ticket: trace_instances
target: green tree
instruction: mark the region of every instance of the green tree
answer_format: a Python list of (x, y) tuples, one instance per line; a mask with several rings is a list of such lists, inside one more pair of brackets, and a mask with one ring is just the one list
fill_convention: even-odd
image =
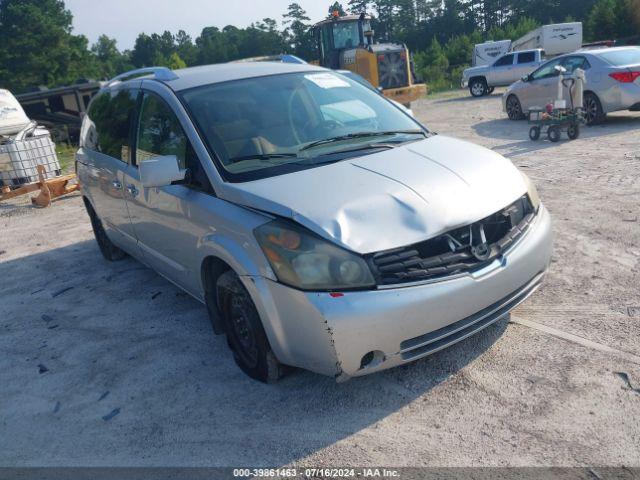
[(623, 38), (638, 33), (638, 29), (633, 23), (633, 17), (639, 15), (636, 9), (638, 5), (629, 0), (598, 0), (589, 14), (586, 23), (586, 29), (587, 37), (591, 40), (599, 40)]
[(197, 54), (197, 49), (193, 42), (191, 37), (183, 30), (179, 30), (175, 37), (176, 52), (184, 61), (188, 66), (196, 64)]
[(328, 10), (328, 16), (331, 18), (336, 10), (338, 12), (340, 16), (342, 16), (346, 15), (346, 12), (343, 6), (340, 2), (337, 1), (331, 5)]
[(449, 67), (449, 62), (439, 41), (434, 37), (429, 47), (426, 51), (417, 53), (414, 58), (417, 72), (427, 83), (430, 90), (435, 91), (445, 89), (450, 87), (450, 81), (447, 75), (447, 71)]
[(120, 52), (117, 47), (116, 39), (112, 39), (105, 35), (101, 35), (95, 44), (90, 48), (97, 61), (98, 78), (111, 78), (118, 74), (133, 68), (129, 56)]
[(348, 8), (351, 14), (359, 14), (368, 12), (373, 0), (348, 0)]
[(185, 68), (187, 67), (187, 65), (177, 52), (174, 52), (170, 54), (170, 55), (167, 62), (167, 67), (174, 70)]
[(287, 12), (283, 16), (283, 24), (287, 27), (283, 33), (285, 42), (293, 47), (293, 53), (305, 59), (313, 59), (317, 57), (315, 45), (311, 30), (310, 19), (307, 15), (306, 11), (297, 3), (293, 3), (289, 5)]
[(30, 87), (42, 85), (51, 87), (64, 84), (74, 83), (77, 79), (94, 77), (98, 73), (95, 58), (90, 54), (86, 37), (72, 35), (72, 16), (61, 0), (0, 0), (0, 85), (18, 93)]

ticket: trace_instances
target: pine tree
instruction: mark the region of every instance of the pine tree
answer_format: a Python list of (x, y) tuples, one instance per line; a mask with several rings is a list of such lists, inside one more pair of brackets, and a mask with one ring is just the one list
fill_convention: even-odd
[(348, 6), (350, 13), (355, 14), (367, 13), (368, 12), (372, 2), (371, 0), (349, 0)]

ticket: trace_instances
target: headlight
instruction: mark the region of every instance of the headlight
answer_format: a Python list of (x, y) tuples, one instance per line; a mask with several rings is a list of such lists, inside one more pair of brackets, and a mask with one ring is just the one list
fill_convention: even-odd
[(375, 286), (375, 282), (368, 266), (362, 258), (312, 234), (301, 227), (282, 221), (277, 220), (258, 227), (254, 232), (256, 238), (278, 279), (282, 283), (305, 290), (329, 290), (363, 288)]
[(537, 212), (541, 202), (539, 195), (535, 186), (526, 174), (520, 172), (524, 180), (527, 187), (527, 192), (530, 200), (535, 211)]

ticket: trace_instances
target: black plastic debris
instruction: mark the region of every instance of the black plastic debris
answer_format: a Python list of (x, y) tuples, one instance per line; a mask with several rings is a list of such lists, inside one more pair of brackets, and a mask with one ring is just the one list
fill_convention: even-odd
[(640, 388), (634, 388), (631, 383), (630, 379), (627, 373), (623, 372), (613, 372), (614, 374), (615, 375), (619, 377), (626, 385), (627, 389), (632, 391), (638, 394), (640, 394)]
[(48, 372), (50, 370), (43, 364), (38, 364), (39, 372), (41, 374)]
[(102, 417), (103, 420), (105, 421), (109, 421), (119, 414), (120, 412), (120, 408), (117, 408), (113, 410), (108, 414)]
[(110, 391), (105, 391), (100, 397), (98, 400), (99, 401), (103, 400), (104, 399), (109, 395)]
[(161, 292), (157, 292), (152, 295), (151, 299), (154, 300), (163, 293)]
[(52, 298), (54, 298), (68, 291), (73, 289), (75, 287), (67, 287), (53, 293), (52, 296)]

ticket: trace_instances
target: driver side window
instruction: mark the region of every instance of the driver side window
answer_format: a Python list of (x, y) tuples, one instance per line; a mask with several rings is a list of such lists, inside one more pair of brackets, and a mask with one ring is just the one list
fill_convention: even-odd
[(534, 80), (538, 80), (540, 79), (554, 77), (558, 75), (558, 73), (554, 68), (559, 65), (561, 61), (559, 58), (558, 60), (554, 60), (549, 62), (531, 74), (531, 78)]
[(209, 181), (192, 146), (175, 114), (165, 102), (155, 95), (150, 93), (145, 93), (142, 104), (137, 132), (136, 151), (136, 163), (139, 164), (154, 157), (175, 155), (180, 169), (188, 169), (189, 173), (185, 185), (207, 192), (212, 191)]
[(187, 145), (188, 141), (177, 118), (166, 104), (154, 95), (145, 94), (142, 106), (137, 137), (136, 162), (140, 163), (157, 156), (174, 155), (178, 158), (178, 162), (181, 169), (187, 168)]

